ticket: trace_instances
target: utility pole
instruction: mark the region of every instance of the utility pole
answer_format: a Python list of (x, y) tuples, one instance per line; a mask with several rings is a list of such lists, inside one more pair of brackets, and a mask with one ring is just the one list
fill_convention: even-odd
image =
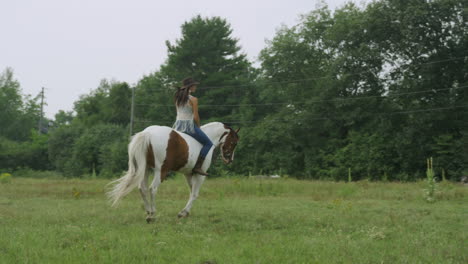
[(44, 87), (42, 87), (41, 94), (41, 104), (40, 117), (39, 121), (38, 128), (39, 133), (42, 133), (42, 128), (43, 112), (44, 96)]
[(130, 138), (133, 134), (134, 117), (134, 108), (135, 90), (135, 86), (132, 87), (132, 91), (131, 108), (130, 125)]

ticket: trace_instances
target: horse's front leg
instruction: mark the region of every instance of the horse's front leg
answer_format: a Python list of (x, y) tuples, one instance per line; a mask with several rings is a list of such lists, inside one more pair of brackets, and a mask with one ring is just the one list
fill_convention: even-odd
[(158, 188), (161, 183), (161, 170), (159, 169), (155, 169), (154, 178), (151, 185), (150, 186), (150, 212), (145, 220), (149, 223), (154, 221), (155, 219), (155, 214), (156, 208), (155, 201), (156, 195)]
[(195, 174), (197, 175), (191, 175), (193, 176), (186, 175), (187, 181), (188, 183), (191, 188), (190, 196), (188, 201), (185, 207), (182, 211), (179, 212), (178, 217), (180, 218), (189, 216), (193, 203), (197, 198), (199, 194), (199, 191), (206, 177), (201, 175)]

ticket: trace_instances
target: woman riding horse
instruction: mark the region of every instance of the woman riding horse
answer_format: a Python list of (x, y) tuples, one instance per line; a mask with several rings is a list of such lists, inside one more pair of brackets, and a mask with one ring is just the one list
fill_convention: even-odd
[(193, 78), (187, 77), (182, 82), (182, 87), (178, 87), (174, 97), (177, 113), (177, 117), (173, 127), (177, 131), (185, 133), (191, 136), (203, 145), (194, 168), (193, 169), (193, 173), (195, 173), (208, 176), (208, 174), (202, 170), (202, 166), (205, 159), (213, 144), (204, 132), (200, 128), (200, 118), (198, 112), (198, 99), (190, 94), (195, 92), (199, 83), (193, 80)]
[[(177, 171), (184, 174), (191, 191), (190, 197), (185, 207), (179, 212), (178, 217), (187, 217), (203, 183), (207, 171), (211, 164), (211, 158), (213, 154), (211, 147), (219, 147), (222, 160), (227, 164), (233, 162), (235, 149), (239, 140), (238, 131), (220, 122), (214, 122), (207, 124), (200, 128), (200, 119), (198, 113), (198, 100), (189, 94), (195, 92), (197, 83), (191, 78), (185, 78), (183, 82), (183, 86), (178, 89), (175, 95), (175, 103), (177, 110), (177, 119), (174, 125), (174, 129), (164, 126), (150, 126), (133, 136), (128, 147), (128, 163), (129, 169), (122, 177), (112, 182), (113, 186), (108, 195), (114, 206), (119, 200), (133, 189), (138, 186), (147, 214), (146, 220), (148, 223), (154, 221), (156, 208), (155, 199), (158, 187), (166, 178), (168, 172)], [(153, 168), (154, 177), (150, 186), (147, 186), (150, 172)]]

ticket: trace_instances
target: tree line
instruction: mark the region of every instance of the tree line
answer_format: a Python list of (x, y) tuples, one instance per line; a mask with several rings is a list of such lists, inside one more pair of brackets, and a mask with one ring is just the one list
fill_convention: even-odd
[(350, 3), (332, 12), (326, 5), (302, 16), (298, 24), (291, 27), (282, 27), (259, 54), (259, 67), (249, 60), (232, 34), (232, 29), (227, 20), (219, 17), (195, 17), (181, 25), (181, 37), (172, 43), (167, 41), (167, 60), (154, 72), (141, 78), (134, 88), (124, 82), (103, 80), (95, 90), (76, 101), (72, 112), (59, 111), (49, 123), (48, 133), (36, 132), (40, 114), (38, 99), (22, 95), (19, 82), (15, 80), (11, 69), (4, 70), (0, 81), (0, 169), (11, 170), (27, 167), (38, 170), (56, 170), (68, 176), (80, 176), (93, 173), (102, 177), (116, 176), (126, 169), (132, 89), (135, 89), (135, 119), (133, 131), (138, 132), (150, 125), (172, 125), (175, 119), (173, 96), (176, 87), (184, 77), (190, 76), (201, 82), (196, 95), (199, 99), (202, 122), (220, 121), (242, 129), (234, 163), (228, 168), (215, 161), (212, 175), (239, 174), (278, 174), (301, 178), (346, 180), (351, 173), (353, 179), (390, 180), (415, 180), (424, 176), (426, 158), (433, 157), (436, 174), (455, 180), (468, 173), (468, 26), (467, 11), (462, 1), (450, 0), (421, 1), (379, 0), (362, 7)]

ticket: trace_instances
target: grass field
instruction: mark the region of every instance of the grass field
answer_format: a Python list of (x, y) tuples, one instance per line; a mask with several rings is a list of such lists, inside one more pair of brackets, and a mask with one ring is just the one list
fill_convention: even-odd
[(162, 183), (157, 198), (157, 222), (150, 224), (145, 223), (145, 214), (137, 191), (133, 191), (116, 209), (110, 208), (103, 191), (108, 180), (82, 180), (13, 178), (11, 182), (0, 184), (0, 263), (269, 263), (468, 263), (467, 239), (468, 221), (468, 187), (450, 183), (439, 183), (435, 204), (424, 201), (425, 182), (411, 183), (378, 183), (368, 182), (342, 183), (318, 181), (301, 181), (290, 179), (270, 180), (227, 178), (207, 180), (189, 218), (179, 220), (176, 216), (188, 199), (188, 188), (183, 178), (177, 177)]

